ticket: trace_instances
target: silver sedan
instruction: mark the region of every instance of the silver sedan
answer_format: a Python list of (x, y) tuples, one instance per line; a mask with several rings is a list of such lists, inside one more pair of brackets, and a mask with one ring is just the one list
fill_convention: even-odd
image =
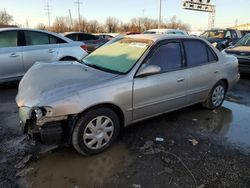
[(16, 100), (19, 109), (23, 130), (34, 138), (38, 138), (44, 143), (56, 143), (65, 142), (73, 145), (76, 150), (82, 154), (89, 155), (98, 153), (106, 149), (113, 143), (119, 132), (120, 128), (162, 114), (197, 103), (202, 103), (204, 107), (211, 109), (217, 108), (222, 105), (226, 93), (239, 79), (237, 58), (220, 52), (204, 40), (187, 36), (167, 35), (132, 35), (98, 49), (83, 59), (82, 62), (37, 64), (28, 71), (20, 82), (18, 94)]
[(69, 39), (58, 34), (46, 31), (40, 30), (31, 29), (13, 28), (2, 28), (0, 31), (0, 83), (5, 82), (16, 80), (20, 80), (25, 73), (34, 63), (38, 61), (43, 62), (50, 62), (62, 60), (63, 61), (69, 61), (80, 60), (87, 55), (86, 49), (86, 45), (82, 42), (75, 42)]

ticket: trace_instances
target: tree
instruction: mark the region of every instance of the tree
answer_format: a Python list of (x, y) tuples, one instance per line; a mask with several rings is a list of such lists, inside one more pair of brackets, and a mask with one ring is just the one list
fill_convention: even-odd
[(105, 25), (107, 29), (108, 34), (109, 33), (113, 33), (117, 32), (120, 24), (119, 24), (120, 22), (117, 18), (113, 17), (108, 17), (106, 20)]
[(0, 12), (0, 25), (9, 25), (12, 21), (13, 23), (13, 19), (12, 15), (9, 14), (5, 11), (7, 10), (3, 10), (1, 11)]

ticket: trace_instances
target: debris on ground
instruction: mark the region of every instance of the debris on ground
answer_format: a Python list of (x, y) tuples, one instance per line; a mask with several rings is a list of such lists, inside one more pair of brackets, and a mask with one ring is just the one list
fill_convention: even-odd
[(164, 140), (164, 138), (158, 137), (157, 138), (156, 136), (155, 141), (159, 142), (163, 142)]
[(195, 146), (199, 144), (199, 142), (195, 139), (188, 139), (189, 143), (190, 141), (194, 147)]
[(30, 154), (28, 155), (22, 159), (19, 163), (15, 165), (15, 168), (20, 169), (25, 167), (28, 162), (29, 162), (32, 157), (32, 155)]
[(172, 174), (173, 173), (173, 169), (168, 167), (164, 167), (164, 171), (168, 173), (168, 174)]
[(23, 177), (27, 175), (32, 171), (35, 169), (33, 168), (27, 168), (25, 169), (24, 169), (16, 173), (16, 177)]
[(133, 187), (136, 188), (140, 188), (143, 187), (139, 184), (133, 184)]
[(205, 186), (206, 185), (202, 184), (197, 187), (199, 188), (205, 188)]

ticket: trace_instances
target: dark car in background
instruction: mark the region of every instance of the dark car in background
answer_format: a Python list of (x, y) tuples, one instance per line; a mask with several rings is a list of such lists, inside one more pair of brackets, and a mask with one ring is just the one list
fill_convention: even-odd
[(243, 38), (238, 41), (235, 45), (230, 47), (227, 49), (225, 49), (225, 53), (234, 55), (238, 58), (239, 64), (239, 69), (240, 73), (246, 73), (250, 74), (250, 34), (246, 34)]
[(222, 50), (230, 46), (235, 44), (242, 36), (240, 31), (239, 30), (231, 29), (211, 29), (213, 30), (208, 30), (204, 32), (204, 33), (200, 35), (200, 37), (205, 39), (215, 46), (217, 49)]
[(86, 44), (88, 53), (90, 53), (92, 52), (110, 40), (106, 39), (105, 39), (101, 37), (87, 33), (81, 32), (70, 32), (68, 33), (64, 33), (64, 36), (70, 38), (71, 40), (84, 42)]

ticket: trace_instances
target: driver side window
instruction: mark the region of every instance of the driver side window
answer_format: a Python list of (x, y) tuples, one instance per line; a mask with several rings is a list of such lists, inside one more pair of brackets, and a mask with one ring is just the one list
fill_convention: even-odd
[(156, 65), (160, 67), (161, 68), (161, 72), (164, 72), (176, 70), (180, 69), (182, 66), (182, 58), (181, 47), (179, 42), (169, 42), (171, 43), (164, 44), (157, 48), (156, 50), (151, 57), (148, 62), (149, 65)]

